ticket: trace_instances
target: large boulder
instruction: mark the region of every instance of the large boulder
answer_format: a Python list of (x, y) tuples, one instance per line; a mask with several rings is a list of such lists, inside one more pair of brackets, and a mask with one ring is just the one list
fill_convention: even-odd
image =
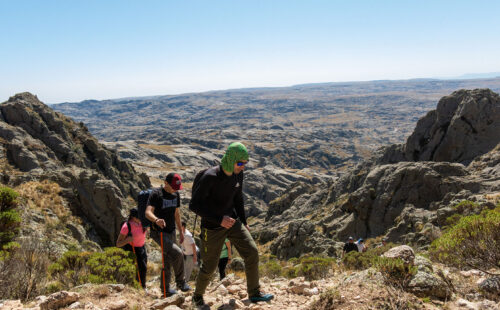
[(415, 256), (414, 251), (410, 246), (405, 245), (401, 245), (401, 246), (394, 247), (389, 250), (382, 255), (384, 257), (397, 259), (401, 259), (404, 263), (410, 265), (414, 265)]
[(488, 296), (492, 296), (496, 299), (500, 299), (500, 275), (496, 275), (488, 278), (479, 283), (479, 286), (480, 290), (487, 294)]
[(420, 297), (434, 297), (442, 299), (450, 298), (452, 292), (445, 281), (444, 281), (434, 274), (422, 271), (418, 271), (412, 279), (408, 285), (408, 290)]
[(78, 293), (65, 291), (60, 291), (50, 295), (39, 304), (40, 310), (49, 310), (58, 309), (64, 307), (77, 301), (80, 297)]

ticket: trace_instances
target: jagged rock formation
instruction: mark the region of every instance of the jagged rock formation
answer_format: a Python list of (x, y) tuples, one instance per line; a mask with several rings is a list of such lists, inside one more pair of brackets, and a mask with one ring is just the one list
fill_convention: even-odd
[[(135, 198), (139, 190), (149, 186), (149, 179), (143, 174), (139, 175), (130, 164), (123, 160), (114, 152), (101, 145), (88, 131), (83, 123), (77, 123), (39, 101), (36, 96), (29, 93), (20, 93), (0, 105), (0, 155), (6, 165), (0, 175), (2, 183), (15, 185), (34, 180), (50, 180), (59, 184), (62, 189), (61, 195), (66, 199), (74, 214), (84, 217), (93, 224), (104, 244), (110, 244), (116, 237), (118, 227), (130, 205), (131, 197)], [(7, 165), (16, 172), (6, 170)], [(76, 227), (73, 231), (79, 231), (81, 227)]]
[[(415, 130), (405, 145), (395, 145), (381, 149), (370, 159), (360, 164), (338, 180), (328, 190), (322, 189), (312, 194), (308, 193), (300, 195), (284, 206), (279, 207), (296, 216), (304, 216), (307, 210), (312, 213), (311, 222), (324, 233), (324, 241), (315, 241), (326, 244), (331, 239), (344, 240), (351, 235), (364, 238), (385, 235), (392, 241), (407, 243), (412, 242), (424, 246), (437, 237), (446, 218), (455, 212), (449, 205), (464, 199), (476, 200), (484, 207), (494, 207), (492, 203), (486, 199), (484, 194), (500, 192), (500, 157), (500, 96), (487, 89), (460, 90), (440, 100), (437, 110), (430, 112), (418, 122)], [(282, 220), (290, 222), (290, 218), (284, 213), (277, 217), (273, 208), (268, 213), (269, 221), (262, 226), (283, 230), (288, 226)], [(291, 244), (286, 238), (290, 233), (283, 233), (271, 248), (275, 254), (288, 250), (282, 248), (277, 250), (276, 244)], [(305, 244), (312, 238), (307, 233), (303, 237)], [(290, 224), (289, 231), (295, 230)]]
[(498, 144), (500, 128), (500, 97), (491, 91), (484, 89), (477, 89), (472, 91), (461, 90), (442, 98), (439, 102), (436, 110), (430, 112), (418, 122), (415, 131), (408, 139), (404, 148), (405, 159), (419, 161), (434, 161), (457, 162), (466, 165), (479, 155), (487, 153)]

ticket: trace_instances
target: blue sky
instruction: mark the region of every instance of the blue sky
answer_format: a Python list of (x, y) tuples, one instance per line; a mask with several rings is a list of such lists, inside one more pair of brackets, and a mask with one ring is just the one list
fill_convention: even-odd
[(17, 92), (30, 91), (46, 103), (181, 93), (245, 87), (286, 86), (303, 83), (432, 77), (454, 77), (467, 73), (500, 72), (500, 1), (406, 1), (334, 1), (280, 1), (276, 0), (258, 1), (132, 1), (0, 0), (0, 103)]

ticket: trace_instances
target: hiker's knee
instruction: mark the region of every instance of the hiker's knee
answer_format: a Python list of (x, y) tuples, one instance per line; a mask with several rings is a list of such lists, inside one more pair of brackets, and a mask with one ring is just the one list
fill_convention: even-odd
[(254, 243), (252, 243), (251, 246), (248, 247), (247, 251), (245, 251), (245, 255), (243, 257), (244, 261), (246, 265), (253, 264), (258, 264), (259, 260), (259, 255), (258, 250)]

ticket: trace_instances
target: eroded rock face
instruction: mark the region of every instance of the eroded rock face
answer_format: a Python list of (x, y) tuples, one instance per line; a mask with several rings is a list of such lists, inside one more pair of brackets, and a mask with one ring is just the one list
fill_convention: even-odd
[(408, 139), (404, 151), (407, 159), (417, 161), (435, 161), (458, 162), (468, 165), (474, 158), (490, 151), (499, 143), (500, 121), (500, 96), (488, 89), (477, 89), (471, 91), (463, 90), (457, 91), (448, 96), (442, 98), (437, 105), (437, 109), (430, 112), (418, 122), (414, 132)]
[[(402, 241), (402, 236), (413, 230), (412, 226), (419, 222), (423, 225), (435, 219), (435, 208), (434, 204), (463, 190), (467, 190), (472, 193), (478, 193), (481, 187), (479, 183), (470, 179), (468, 171), (461, 164), (426, 162), (413, 163), (409, 162), (401, 162), (396, 164), (377, 166), (369, 172), (363, 183), (357, 190), (350, 194), (345, 202), (340, 204), (338, 212), (351, 214), (351, 217), (338, 217), (334, 219), (326, 226), (333, 236), (343, 240), (352, 235), (359, 236), (376, 236), (386, 234), (390, 229), (394, 228), (390, 236), (394, 240)], [(412, 215), (408, 219), (407, 215)]]
[(0, 105), (1, 120), (0, 125), (1, 150), (10, 165), (22, 172), (15, 175), (1, 175), (3, 182), (15, 185), (31, 180), (49, 180), (58, 183), (62, 188), (62, 194), (75, 214), (86, 217), (95, 227), (105, 244), (111, 244), (116, 238), (118, 227), (123, 219), (130, 204), (126, 197), (136, 197), (139, 190), (150, 186), (148, 178), (142, 174), (138, 174), (131, 165), (120, 158), (116, 153), (99, 144), (82, 123), (78, 123), (46, 106), (30, 93), (23, 93), (14, 96)]
[(287, 259), (300, 256), (302, 253), (325, 254), (329, 256), (334, 256), (336, 252), (335, 242), (331, 240), (325, 240), (319, 232), (315, 230), (314, 224), (307, 220), (297, 220), (290, 223), (287, 231), (279, 236), (273, 243), (270, 248), (271, 252), (280, 259)]
[[(459, 90), (440, 100), (437, 108), (419, 121), (414, 132), (405, 144), (386, 147), (375, 152), (372, 158), (360, 164), (338, 179), (327, 189), (315, 187), (312, 191), (292, 196), (290, 192), (280, 198), (284, 203), (271, 210), (265, 227), (267, 236), (277, 229), (283, 229), (293, 220), (290, 216), (311, 218), (311, 225), (322, 227), (321, 244), (332, 239), (345, 241), (348, 236), (367, 238), (385, 235), (393, 242), (412, 243), (425, 247), (441, 234), (440, 227), (445, 224), (446, 218), (457, 212), (451, 206), (465, 199), (475, 201), (483, 207), (490, 207), (491, 203), (483, 197), (500, 192), (500, 97), (488, 89)], [(311, 251), (308, 247), (299, 247), (301, 251)]]

